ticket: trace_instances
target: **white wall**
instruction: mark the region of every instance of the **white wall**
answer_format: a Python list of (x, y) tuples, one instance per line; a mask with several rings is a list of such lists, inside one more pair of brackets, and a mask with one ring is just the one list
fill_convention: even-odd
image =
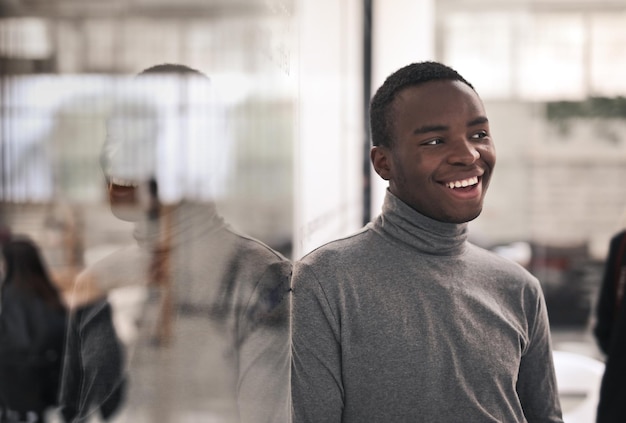
[(352, 232), (361, 226), (362, 180), (361, 175), (361, 142), (363, 138), (361, 108), (362, 65), (361, 46), (362, 7), (360, 0), (319, 0), (314, 2), (303, 0), (297, 2), (297, 47), (295, 64), (296, 94), (295, 175), (294, 260), (326, 242)]
[[(435, 55), (435, 5), (434, 0), (396, 0), (392, 1), (374, 0), (373, 9), (374, 32), (373, 37), (372, 95), (390, 74), (402, 67), (411, 63), (426, 60), (433, 60)], [(379, 215), (387, 183), (380, 178), (372, 169), (372, 199), (371, 216)]]

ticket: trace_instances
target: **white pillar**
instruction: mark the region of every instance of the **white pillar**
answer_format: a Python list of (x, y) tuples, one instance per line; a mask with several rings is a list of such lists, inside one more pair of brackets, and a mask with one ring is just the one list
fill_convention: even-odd
[(362, 9), (361, 0), (299, 0), (296, 4), (298, 46), (295, 59), (296, 97), (295, 171), (294, 250), (293, 256), (297, 259), (319, 245), (354, 231), (361, 226), (362, 198), (361, 163), (361, 145), (363, 137), (361, 88), (362, 84)]
[[(435, 59), (435, 0), (373, 0), (373, 26), (372, 43), (373, 47), (372, 62), (372, 96), (390, 74), (409, 63)], [(372, 169), (372, 202), (371, 214), (374, 218), (379, 214), (387, 185)]]

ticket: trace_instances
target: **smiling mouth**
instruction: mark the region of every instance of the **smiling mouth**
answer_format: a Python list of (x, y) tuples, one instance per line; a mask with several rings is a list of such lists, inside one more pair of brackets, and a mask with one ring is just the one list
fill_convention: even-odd
[(108, 183), (113, 186), (128, 188), (137, 188), (139, 184), (136, 181), (123, 179), (119, 178), (108, 178)]
[(137, 189), (139, 185), (136, 181), (118, 178), (107, 178), (108, 188), (108, 193), (111, 204), (116, 206), (131, 205), (135, 205), (137, 202)]
[(478, 184), (479, 180), (478, 176), (473, 177), (461, 180), (453, 181), (444, 183), (445, 186), (451, 189), (465, 188), (474, 186)]

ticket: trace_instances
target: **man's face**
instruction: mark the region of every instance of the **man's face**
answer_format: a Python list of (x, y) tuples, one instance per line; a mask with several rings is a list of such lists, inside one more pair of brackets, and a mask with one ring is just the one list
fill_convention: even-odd
[(101, 156), (101, 162), (106, 179), (108, 196), (113, 214), (121, 220), (130, 221), (139, 221), (145, 219), (150, 206), (149, 181), (156, 171), (156, 121), (148, 110), (136, 110), (128, 116), (122, 115), (112, 116), (107, 124), (107, 138), (104, 144)]
[(388, 180), (391, 193), (423, 215), (442, 222), (459, 223), (471, 221), (481, 213), (484, 198), (495, 163), (495, 151), (482, 101), (472, 88), (459, 81), (440, 80), (425, 83), (402, 90), (393, 101), (391, 113), (395, 116), (392, 147), (372, 147), (371, 158), (375, 169), (383, 179)]

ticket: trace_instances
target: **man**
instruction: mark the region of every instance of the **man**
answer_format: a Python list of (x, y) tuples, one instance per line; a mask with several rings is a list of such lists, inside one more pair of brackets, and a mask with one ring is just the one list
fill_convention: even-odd
[(626, 421), (626, 369), (626, 309), (624, 295), (626, 284), (626, 230), (622, 230), (611, 238), (609, 245), (609, 250), (604, 270), (596, 311), (597, 318), (594, 329), (594, 334), (601, 351), (607, 356), (606, 365), (600, 390), (600, 398), (597, 413), (597, 423), (616, 423)]
[(135, 223), (136, 244), (115, 252), (87, 268), (78, 278), (79, 293), (77, 308), (88, 310), (76, 314), (70, 345), (79, 352), (68, 362), (64, 393), (66, 414), (73, 421), (83, 421), (98, 410), (106, 419), (111, 413), (99, 403), (107, 399), (107, 389), (114, 391), (121, 385), (117, 369), (111, 369), (103, 349), (114, 335), (104, 334), (92, 324), (99, 313), (101, 298), (116, 288), (135, 286), (144, 287), (148, 293), (139, 321), (138, 332), (127, 351), (128, 379), (126, 406), (117, 421), (143, 421), (170, 422), (198, 420), (224, 423), (255, 422), (287, 422), (289, 417), (289, 285), (292, 265), (286, 258), (263, 243), (235, 231), (217, 212), (215, 201), (224, 184), (219, 172), (229, 141), (217, 127), (223, 124), (219, 105), (207, 100), (212, 90), (208, 77), (183, 65), (164, 64), (149, 68), (133, 79), (124, 99), (109, 119), (102, 161), (112, 211), (117, 218)]
[(381, 216), (354, 235), (327, 244), (308, 254), (295, 265), (292, 281), (293, 292), (292, 397), (295, 422), (561, 422), (546, 309), (538, 281), (518, 265), (468, 243), (466, 223), (479, 216), (495, 163), (495, 151), (484, 106), (471, 85), (454, 70), (436, 62), (411, 64), (390, 75), (371, 100), (372, 163), (378, 175), (389, 182)]

